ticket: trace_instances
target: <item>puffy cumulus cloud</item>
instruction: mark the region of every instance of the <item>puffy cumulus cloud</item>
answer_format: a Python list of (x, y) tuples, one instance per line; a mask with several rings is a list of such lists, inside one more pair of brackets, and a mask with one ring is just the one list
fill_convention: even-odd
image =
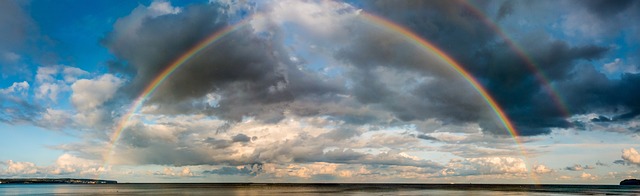
[(47, 98), (52, 101), (56, 102), (59, 93), (70, 90), (69, 84), (74, 82), (80, 77), (88, 75), (88, 72), (78, 68), (62, 65), (56, 65), (52, 66), (46, 66), (38, 67), (37, 72), (35, 77), (37, 88), (35, 93), (35, 97), (39, 99), (43, 99)]
[(63, 154), (56, 160), (54, 165), (48, 168), (48, 173), (56, 175), (70, 175), (91, 176), (95, 176), (105, 172), (109, 170), (109, 168), (105, 168), (101, 161), (87, 159), (79, 157), (69, 154)]
[(6, 88), (2, 89), (0, 89), (0, 94), (4, 94), (5, 96), (9, 94), (13, 94), (16, 93), (24, 97), (25, 95), (26, 97), (27, 91), (28, 91), (30, 86), (28, 82), (26, 81), (22, 81), (24, 82), (15, 82), (10, 86)]
[(162, 171), (157, 171), (152, 174), (155, 175), (170, 177), (193, 177), (194, 175), (189, 167), (184, 167), (180, 170), (181, 169), (175, 170), (174, 168), (166, 167), (162, 169), (164, 170)]
[(556, 172), (552, 169), (551, 169), (544, 165), (534, 165), (533, 170), (534, 173), (539, 174), (546, 174), (554, 172)]
[(37, 119), (35, 119), (39, 114), (45, 111), (45, 109), (37, 104), (32, 103), (29, 98), (29, 92), (31, 92), (31, 85), (26, 81), (21, 82), (14, 82), (10, 87), (0, 88), (0, 122), (11, 124), (37, 123)]
[(3, 163), (5, 167), (0, 175), (7, 176), (21, 176), (37, 174), (39, 173), (39, 169), (38, 168), (34, 163), (26, 162), (16, 162), (12, 160), (7, 160), (9, 161), (3, 162)]
[(589, 173), (583, 172), (579, 177), (585, 180), (596, 180), (598, 177), (595, 175)]
[(623, 149), (622, 152), (622, 159), (627, 163), (631, 164), (640, 165), (640, 153), (637, 152), (636, 149), (632, 148), (627, 148), (629, 149)]
[[(379, 181), (383, 182), (390, 179), (406, 178), (423, 179), (427, 179), (433, 171), (425, 172), (423, 168), (408, 166), (390, 166), (382, 168), (376, 166), (355, 164), (341, 164), (321, 162), (315, 163), (278, 165), (280, 164), (264, 164), (262, 173), (254, 178), (257, 179), (271, 179), (275, 178), (300, 181), (330, 181), (334, 180), (343, 181), (349, 181), (368, 182)], [(402, 176), (406, 174), (413, 174), (413, 176)]]
[(85, 177), (90, 177), (98, 175), (109, 170), (104, 168), (100, 161), (91, 160), (82, 158), (69, 154), (63, 154), (57, 158), (54, 164), (47, 166), (39, 166), (30, 162), (21, 162), (9, 160), (1, 163), (0, 166), (0, 176), (17, 177), (41, 177), (44, 175), (50, 175), (72, 177), (76, 177), (80, 176)]
[[(227, 126), (224, 121), (203, 115), (184, 115), (186, 116), (169, 117), (157, 116), (153, 118), (145, 117), (144, 121), (136, 117), (128, 124), (110, 157), (110, 163), (117, 165), (144, 165), (149, 164), (178, 166), (203, 165), (223, 165), (223, 166), (192, 173), (207, 175), (230, 175), (256, 177), (276, 175), (278, 170), (263, 170), (268, 164), (278, 168), (288, 165), (305, 165), (319, 163), (346, 165), (359, 165), (367, 167), (378, 167), (382, 170), (388, 167), (407, 167), (420, 172), (424, 175), (432, 175), (444, 167), (440, 164), (414, 155), (413, 151), (424, 147), (418, 146), (418, 139), (398, 133), (396, 140), (404, 137), (414, 141), (416, 145), (409, 145), (404, 142), (392, 142), (384, 146), (368, 145), (378, 140), (366, 142), (369, 135), (354, 135), (347, 138), (336, 139), (331, 133), (336, 123), (324, 118), (307, 118), (301, 119), (287, 118), (276, 124), (266, 123), (252, 119), (230, 125), (223, 131), (215, 133), (218, 126)], [(326, 177), (357, 176), (352, 169), (339, 170), (334, 173), (313, 174), (301, 167), (298, 175), (289, 177), (313, 178), (322, 176)], [(91, 150), (80, 145), (64, 147), (63, 149), (82, 154), (88, 154), (93, 157), (98, 157), (105, 152)], [(377, 149), (373, 152), (367, 152), (367, 149)], [(405, 149), (408, 151), (392, 150), (388, 149)], [(405, 171), (403, 175), (409, 175), (410, 171)], [(387, 135), (395, 135), (392, 131)]]
[(79, 77), (88, 75), (90, 74), (86, 71), (76, 67), (72, 67), (66, 66), (62, 68), (62, 72), (63, 76), (65, 82), (70, 83), (75, 82)]
[(40, 119), (35, 124), (42, 127), (46, 127), (53, 130), (60, 130), (64, 128), (68, 127), (73, 123), (73, 119), (72, 116), (69, 111), (52, 109), (48, 107), (45, 111), (40, 114)]
[(71, 100), (77, 110), (81, 111), (85, 111), (90, 110), (102, 105), (105, 102), (113, 98), (115, 94), (117, 89), (123, 84), (123, 80), (113, 75), (109, 74), (106, 74), (101, 76), (94, 79), (83, 79), (75, 81), (71, 86), (72, 91)]
[[(15, 124), (26, 123), (54, 130), (59, 130), (70, 127), (95, 130), (103, 130), (113, 119), (111, 107), (100, 107), (113, 98), (118, 89), (126, 81), (110, 74), (101, 75), (94, 78), (84, 79), (89, 77), (90, 73), (79, 68), (61, 65), (39, 67), (34, 78), (34, 85), (27, 82), (16, 82), (11, 86), (0, 90), (1, 107), (0, 120), (6, 123)], [(75, 106), (75, 110), (56, 107), (61, 92), (67, 99), (67, 91), (71, 91), (70, 101)]]
[(449, 162), (446, 167), (440, 173), (444, 176), (463, 176), (486, 175), (505, 175), (522, 176), (526, 176), (528, 171), (526, 164), (522, 159), (511, 157), (483, 157), (479, 158), (468, 158), (463, 160), (459, 159), (454, 159)]

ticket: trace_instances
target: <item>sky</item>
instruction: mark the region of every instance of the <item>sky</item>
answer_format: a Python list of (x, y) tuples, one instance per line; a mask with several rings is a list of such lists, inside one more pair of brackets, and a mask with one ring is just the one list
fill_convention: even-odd
[(632, 18), (640, 18), (640, 1), (572, 0), (511, 1), (507, 0), (443, 1), (350, 0), (340, 1), (269, 0), (197, 0), (85, 1), (57, 0), (19, 1), (0, 1), (0, 178), (33, 177), (101, 178), (128, 182), (343, 182), (615, 184), (626, 178), (640, 178), (640, 36), (640, 23)]

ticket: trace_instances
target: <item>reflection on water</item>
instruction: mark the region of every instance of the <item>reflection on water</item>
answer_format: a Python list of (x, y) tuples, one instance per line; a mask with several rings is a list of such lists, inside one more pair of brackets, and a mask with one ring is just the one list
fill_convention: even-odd
[(0, 188), (0, 195), (337, 195), (447, 195), (542, 195), (609, 194), (640, 194), (640, 186), (594, 185), (541, 185), (537, 186), (531, 185), (450, 185), (424, 184), (420, 185), (394, 184), (102, 184), (98, 185), (70, 184), (2, 184)]

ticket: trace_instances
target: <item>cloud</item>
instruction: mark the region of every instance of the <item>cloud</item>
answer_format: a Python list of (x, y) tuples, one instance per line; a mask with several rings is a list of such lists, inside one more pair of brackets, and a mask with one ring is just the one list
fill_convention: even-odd
[(0, 2), (0, 62), (3, 66), (0, 66), (1, 75), (4, 77), (15, 75), (25, 74), (27, 72), (23, 69), (27, 66), (20, 62), (23, 57), (22, 53), (28, 52), (28, 40), (32, 41), (33, 37), (37, 37), (36, 25), (27, 12), (23, 9), (25, 2), (5, 1)]
[(609, 167), (609, 164), (606, 164), (599, 161), (597, 161), (596, 164), (598, 166), (604, 166)]
[(107, 171), (108, 169), (104, 168), (100, 161), (91, 160), (82, 158), (69, 154), (62, 154), (55, 162), (55, 164), (48, 169), (48, 173), (56, 175), (72, 175), (91, 176), (98, 175), (102, 173)]
[(633, 148), (629, 148), (627, 149), (623, 149), (622, 152), (622, 158), (626, 163), (631, 164), (640, 165), (640, 153), (639, 153)]
[(158, 171), (157, 171), (153, 173), (155, 175), (171, 177), (191, 177), (196, 176), (190, 171), (192, 170), (188, 167), (183, 167), (181, 171), (179, 172), (175, 171), (174, 169), (169, 167), (165, 167), (162, 172)]
[(3, 162), (6, 167), (4, 169), (1, 174), (1, 175), (8, 176), (18, 176), (31, 175), (39, 173), (38, 169), (34, 163), (26, 162), (16, 162), (11, 160), (7, 160), (9, 161)]
[(556, 172), (552, 169), (551, 169), (544, 165), (535, 165), (533, 168), (533, 172), (537, 174), (546, 174), (554, 172)]
[[(562, 112), (552, 102), (538, 100), (532, 97), (551, 97), (545, 90), (545, 86), (537, 81), (533, 72), (529, 69), (526, 60), (519, 57), (508, 44), (496, 40), (504, 40), (491, 27), (478, 18), (483, 16), (469, 15), (468, 6), (460, 2), (394, 2), (382, 1), (367, 1), (363, 6), (364, 10), (380, 15), (409, 28), (415, 32), (433, 43), (451, 56), (468, 70), (473, 76), (478, 78), (506, 112), (513, 122), (520, 135), (535, 135), (549, 133), (551, 128), (557, 127), (564, 128), (571, 126)], [(528, 46), (526, 50), (527, 55), (536, 65), (551, 81), (564, 81), (580, 60), (589, 60), (601, 58), (610, 48), (594, 45), (573, 45), (564, 41), (551, 39), (544, 34), (537, 32), (532, 32), (513, 41), (517, 43)], [(506, 134), (504, 130), (481, 124), (486, 132), (497, 134)], [(482, 12), (493, 13), (487, 6), (477, 6)], [(369, 47), (373, 50), (386, 47)], [(510, 6), (517, 7), (517, 3), (513, 2)], [(470, 114), (463, 112), (457, 112), (457, 114)], [(573, 109), (573, 104), (568, 107)], [(514, 15), (520, 14), (514, 11)], [(471, 121), (478, 121), (477, 118)]]
[(37, 89), (35, 93), (35, 97), (39, 99), (43, 99), (47, 98), (51, 101), (56, 102), (57, 100), (58, 94), (70, 90), (69, 85), (74, 82), (80, 77), (88, 75), (89, 73), (79, 68), (62, 65), (55, 65), (53, 66), (44, 66), (38, 67), (36, 76), (35, 77)]
[(248, 176), (255, 176), (260, 173), (264, 171), (262, 171), (263, 165), (261, 164), (253, 164), (249, 165), (232, 167), (225, 166), (218, 169), (208, 170), (206, 170), (202, 172), (203, 174), (224, 175)]
[(30, 162), (21, 162), (10, 160), (1, 163), (0, 166), (5, 166), (0, 168), (0, 176), (13, 177), (40, 178), (43, 176), (48, 176), (52, 175), (56, 176), (73, 177), (88, 177), (95, 176), (108, 171), (110, 169), (105, 169), (101, 163), (102, 162), (77, 157), (66, 153), (59, 156), (56, 160), (54, 164), (47, 166), (39, 166)]
[(579, 164), (574, 164), (573, 166), (569, 166), (565, 167), (565, 170), (574, 171), (581, 171), (587, 169), (596, 169), (592, 166), (587, 165), (583, 166)]
[(441, 171), (441, 174), (445, 176), (462, 176), (485, 175), (499, 174), (502, 175), (526, 175), (528, 170), (525, 163), (522, 159), (510, 157), (483, 157), (479, 158), (468, 158), (463, 160), (457, 159), (459, 160), (453, 159), (447, 164), (446, 168)]
[(514, 12), (513, 3), (512, 1), (504, 1), (500, 6), (497, 15), (497, 19), (498, 21), (509, 15), (513, 12)]
[(75, 81), (71, 86), (73, 93), (71, 96), (71, 101), (78, 111), (85, 111), (90, 110), (102, 105), (105, 102), (111, 99), (115, 94), (116, 90), (123, 84), (123, 80), (113, 75), (109, 74), (106, 74), (92, 80), (88, 79), (83, 79)]
[(606, 17), (617, 14), (626, 10), (630, 8), (635, 2), (631, 0), (610, 1), (604, 0), (589, 0), (587, 1), (583, 1), (579, 2), (582, 3), (586, 6), (588, 10), (602, 17)]
[(29, 89), (30, 86), (28, 82), (26, 81), (22, 81), (24, 82), (15, 82), (10, 86), (6, 88), (2, 89), (0, 89), (0, 94), (6, 94), (4, 95), (10, 94), (17, 93), (24, 97)]
[(612, 163), (622, 165), (628, 165), (626, 164), (628, 163), (623, 160), (616, 160)]
[(583, 179), (590, 180), (596, 180), (597, 178), (597, 176), (584, 172), (579, 176), (579, 177)]
[(607, 73), (612, 74), (610, 73), (614, 73), (620, 71), (623, 73), (630, 73), (634, 74), (639, 72), (637, 69), (637, 67), (632, 65), (624, 65), (621, 59), (620, 58), (616, 58), (613, 62), (607, 63), (603, 65), (603, 67)]

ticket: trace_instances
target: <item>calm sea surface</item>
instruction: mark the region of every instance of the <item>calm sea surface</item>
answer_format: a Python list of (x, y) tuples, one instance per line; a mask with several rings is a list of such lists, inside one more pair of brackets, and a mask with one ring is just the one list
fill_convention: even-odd
[(596, 185), (476, 185), (408, 184), (115, 184), (93, 185), (69, 184), (0, 184), (0, 195), (640, 195), (640, 186)]

